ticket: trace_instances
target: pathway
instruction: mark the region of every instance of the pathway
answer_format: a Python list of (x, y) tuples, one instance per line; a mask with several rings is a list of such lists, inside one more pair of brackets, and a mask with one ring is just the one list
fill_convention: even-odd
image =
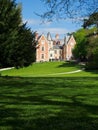
[(9, 70), (15, 68), (13, 67), (8, 67), (10, 68), (6, 68), (0, 69), (0, 71)]
[[(72, 73), (77, 73), (83, 71), (84, 69), (81, 69), (81, 70), (71, 71), (72, 72), (54, 73), (54, 74), (47, 74), (45, 75), (46, 76), (46, 75), (50, 75), (51, 76), (51, 75), (63, 75), (63, 74), (72, 74)], [(43, 76), (44, 76), (44, 75)]]

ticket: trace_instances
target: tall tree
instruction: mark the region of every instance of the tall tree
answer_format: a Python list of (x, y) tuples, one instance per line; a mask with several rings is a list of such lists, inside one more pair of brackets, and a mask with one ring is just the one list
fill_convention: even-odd
[(14, 1), (8, 0), (0, 0), (0, 63), (2, 66), (6, 66), (8, 65), (7, 58), (10, 44), (14, 44), (14, 43), (16, 40), (18, 36), (18, 32), (19, 26), (22, 21), (21, 22), (20, 11), (21, 11), (19, 6), (16, 5)]
[(87, 41), (88, 44), (87, 49), (87, 58), (88, 60), (86, 68), (89, 69), (98, 69), (98, 35), (92, 35), (94, 36), (90, 36)]
[[(15, 0), (0, 0), (0, 65), (3, 67), (10, 66), (14, 66), (19, 67), (31, 64), (33, 61), (33, 59), (31, 58), (33, 54), (34, 53), (31, 53), (32, 46), (32, 42), (33, 36), (31, 30), (26, 27), (26, 23), (24, 26), (22, 22), (21, 11), (21, 6), (15, 3)], [(28, 55), (30, 59), (28, 60), (27, 56), (25, 55)], [(32, 51), (33, 52), (33, 49)], [(25, 53), (27, 54), (24, 54)], [(21, 63), (22, 62), (24, 63)]]
[(25, 24), (19, 28), (19, 36), (17, 40), (18, 41), (13, 44), (12, 43), (10, 47), (9, 51), (10, 49), (7, 59), (8, 59), (8, 63), (11, 64), (17, 68), (27, 66), (31, 64), (31, 63), (35, 61), (35, 51), (36, 51), (35, 47), (36, 43), (35, 38), (35, 34), (31, 32), (29, 28), (27, 28)]
[(96, 27), (92, 29), (95, 29), (91, 31), (88, 36), (87, 41), (88, 46), (87, 47), (87, 58), (88, 60), (87, 65), (87, 69), (98, 69), (98, 12), (96, 12), (92, 14), (87, 18), (89, 19), (84, 20), (84, 22), (83, 27), (86, 28), (88, 27), (89, 28), (93, 26)]
[(86, 59), (86, 68), (89, 69), (98, 69), (98, 35), (93, 33), (95, 30), (96, 32), (96, 28), (91, 28), (89, 29), (81, 29), (74, 33), (74, 36), (76, 40), (77, 44), (76, 44), (74, 49), (73, 50), (73, 54), (76, 59), (79, 59), (79, 61), (85, 61)]
[(86, 60), (86, 53), (87, 55), (86, 46), (87, 46), (86, 43), (86, 39), (87, 31), (84, 29), (79, 29), (78, 31), (73, 34), (76, 40), (77, 45), (76, 43), (74, 50), (73, 48), (73, 53), (74, 57), (80, 61), (82, 61)]

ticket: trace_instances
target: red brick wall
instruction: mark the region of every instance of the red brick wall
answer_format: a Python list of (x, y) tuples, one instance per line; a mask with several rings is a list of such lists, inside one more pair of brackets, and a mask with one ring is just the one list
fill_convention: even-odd
[(72, 54), (72, 50), (74, 47), (76, 43), (76, 42), (73, 36), (71, 36), (68, 42), (67, 47), (67, 55), (69, 58), (70, 59), (73, 55)]
[(62, 59), (65, 60), (66, 60), (66, 45), (63, 45), (62, 52)]
[[(36, 50), (36, 60), (37, 62), (42, 61), (49, 61), (49, 53), (48, 46), (48, 42), (44, 35), (42, 35), (38, 41), (38, 48)], [(44, 56), (42, 59), (42, 54)], [(43, 47), (43, 51), (42, 49)]]
[(63, 46), (62, 53), (62, 59), (65, 60), (69, 58), (69, 60), (72, 56), (72, 50), (74, 47), (76, 43), (76, 42), (73, 36), (71, 36), (67, 44)]
[[(36, 60), (37, 62), (44, 61), (49, 61), (49, 45), (47, 40), (45, 36), (43, 35), (39, 38), (38, 43), (36, 50)], [(57, 59), (62, 58), (63, 60), (70, 59), (72, 56), (72, 50), (74, 47), (76, 43), (76, 42), (73, 36), (71, 36), (67, 44), (62, 46), (64, 47), (63, 48), (61, 54), (58, 49), (57, 51), (57, 53), (56, 55), (54, 51), (54, 59)], [(42, 54), (44, 56), (42, 59)], [(42, 50), (43, 47), (44, 50)]]

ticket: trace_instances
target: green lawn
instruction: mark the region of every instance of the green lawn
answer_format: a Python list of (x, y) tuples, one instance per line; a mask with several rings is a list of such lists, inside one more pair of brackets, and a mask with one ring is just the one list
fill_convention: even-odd
[[(27, 77), (23, 77), (22, 76), (22, 71), (24, 68), (23, 69), (17, 70), (11, 70), (3, 72), (2, 75), (4, 74), (6, 75), (10, 75), (10, 73), (14, 75), (14, 77), (10, 76), (4, 76), (0, 77), (0, 130), (97, 130), (98, 128), (98, 75), (97, 71), (93, 72), (95, 71), (85, 72), (85, 71), (73, 74), (63, 75), (63, 77), (30, 77), (29, 73), (30, 73), (26, 67), (25, 69), (27, 70)], [(64, 68), (67, 71), (71, 71), (77, 69), (79, 69), (79, 66), (74, 65), (74, 67), (72, 67), (72, 63), (71, 65), (70, 63), (68, 68), (68, 64), (63, 64), (59, 63), (59, 68), (57, 64), (57, 68), (60, 73)], [(52, 71), (47, 70), (49, 66), (49, 65), (45, 68), (43, 73)], [(42, 63), (43, 66), (47, 64), (53, 64), (51, 63)], [(39, 70), (41, 70), (40, 66), (39, 65), (41, 64), (36, 64), (36, 66), (39, 66)], [(21, 73), (21, 75), (18, 75), (19, 70)], [(26, 74), (26, 72), (24, 72), (23, 76)], [(54, 67), (56, 63), (54, 63)], [(17, 75), (19, 76), (15, 76), (15, 74)], [(15, 73), (12, 72), (15, 71)], [(39, 71), (35, 72), (36, 73)], [(61, 71), (60, 70), (61, 67)]]
[(95, 77), (98, 76), (98, 70), (96, 71), (90, 71), (88, 72), (84, 71), (80, 72), (77, 74), (78, 73), (72, 74), (61, 74), (59, 73), (63, 73), (75, 71), (80, 69), (84, 67), (82, 67), (74, 63), (66, 62), (46, 62), (44, 63), (35, 63), (30, 66), (25, 68), (17, 69), (8, 70), (0, 72), (2, 76), (13, 76), (28, 77), (52, 77), (50, 76), (55, 77), (67, 77), (65, 76), (70, 77), (70, 76), (73, 77), (71, 76), (75, 77), (79, 76), (83, 77), (82, 76), (86, 77), (91, 76)]
[(74, 71), (80, 69), (80, 66), (74, 63), (62, 62), (46, 62), (44, 63), (35, 63), (28, 67), (19, 69), (14, 69), (1, 72), (2, 75), (16, 76), (33, 77), (38, 76), (36, 77), (41, 76), (48, 76), (48, 74), (52, 74), (66, 72)]

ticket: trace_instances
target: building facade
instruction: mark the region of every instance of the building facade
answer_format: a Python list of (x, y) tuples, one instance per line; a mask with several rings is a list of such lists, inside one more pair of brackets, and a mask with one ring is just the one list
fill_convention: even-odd
[(38, 37), (38, 32), (36, 35), (36, 39), (38, 43), (36, 46), (36, 62), (52, 61), (58, 61), (65, 60), (63, 61), (70, 60), (73, 58), (72, 52), (72, 48), (73, 49), (76, 43), (75, 39), (74, 39), (73, 35), (65, 37), (64, 39), (59, 39), (59, 35), (57, 33), (54, 40), (52, 38), (50, 33), (47, 34), (47, 36), (46, 38), (44, 34), (43, 34), (39, 36)]

